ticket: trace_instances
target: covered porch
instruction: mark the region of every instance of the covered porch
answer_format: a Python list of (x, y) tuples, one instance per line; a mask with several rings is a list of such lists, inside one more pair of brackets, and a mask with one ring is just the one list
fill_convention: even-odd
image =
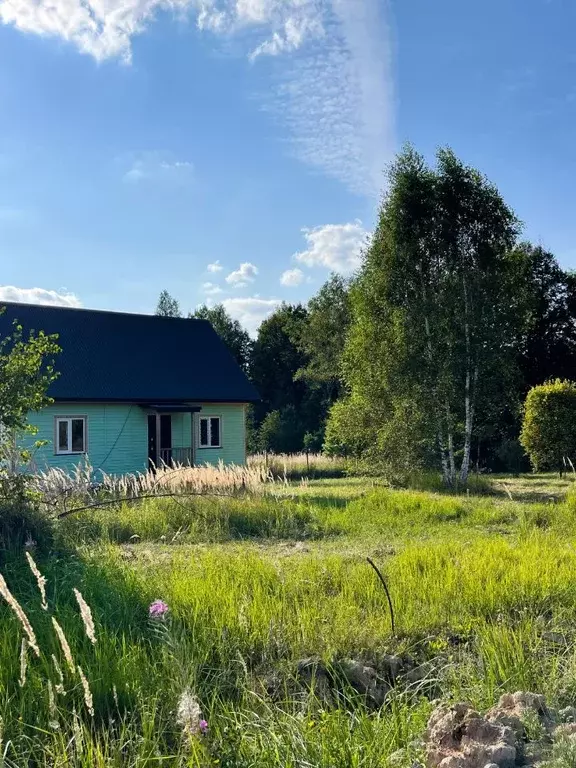
[(200, 406), (179, 403), (177, 404), (147, 404), (140, 406), (147, 412), (148, 428), (148, 466), (153, 469), (164, 465), (169, 466), (179, 464), (189, 466), (195, 466), (194, 414), (201, 410)]

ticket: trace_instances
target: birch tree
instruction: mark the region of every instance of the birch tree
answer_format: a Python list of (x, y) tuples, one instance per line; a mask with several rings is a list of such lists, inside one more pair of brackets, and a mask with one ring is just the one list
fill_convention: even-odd
[(407, 434), (418, 435), (415, 457), (432, 444), (447, 485), (467, 482), (474, 429), (479, 410), (498, 387), (497, 379), (509, 367), (516, 336), (517, 314), (513, 297), (514, 280), (519, 270), (511, 253), (519, 231), (519, 223), (494, 186), (477, 171), (464, 165), (449, 148), (438, 151), (436, 167), (432, 168), (410, 147), (401, 152), (391, 169), (389, 187), (381, 207), (378, 226), (351, 294), (353, 321), (345, 354), (344, 368), (348, 386), (354, 398), (376, 406), (373, 413), (384, 413), (384, 423), (377, 425), (380, 436), (395, 435), (389, 424), (404, 421)]

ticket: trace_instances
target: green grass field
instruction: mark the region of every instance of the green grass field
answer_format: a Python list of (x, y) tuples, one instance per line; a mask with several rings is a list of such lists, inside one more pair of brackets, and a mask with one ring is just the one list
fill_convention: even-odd
[[(184, 766), (365, 768), (382, 765), (395, 752), (395, 765), (410, 765), (420, 754), (420, 738), (434, 698), (468, 699), (479, 707), (490, 706), (501, 692), (525, 689), (543, 693), (556, 705), (576, 705), (576, 500), (572, 480), (538, 475), (485, 480), (466, 495), (449, 495), (427, 490), (391, 490), (372, 478), (329, 479), (282, 485), (265, 494), (240, 498), (161, 499), (82, 513), (59, 523), (52, 552), (34, 555), (46, 579), (49, 611), (42, 610), (39, 590), (22, 551), (2, 551), (0, 571), (35, 628), (41, 657), (29, 651), (25, 682), (20, 686), (22, 629), (7, 605), (0, 606), (0, 712), (2, 732), (0, 766)], [(361, 660), (379, 669), (386, 654), (407, 655), (425, 671), (417, 685), (398, 684), (379, 708), (344, 686), (331, 702), (311, 693), (296, 677), (297, 661), (316, 656), (331, 670), (343, 659)], [(186, 689), (197, 698), (209, 728), (204, 736), (186, 736), (177, 704)], [(94, 715), (79, 674), (68, 669), (51, 623), (55, 615), (90, 686)], [(87, 639), (72, 588), (78, 587), (93, 610), (97, 644)], [(392, 634), (388, 600), (366, 557), (380, 565), (392, 595), (397, 627)], [(148, 620), (148, 605), (159, 598), (170, 608), (168, 622)], [(421, 479), (421, 488), (435, 488), (433, 480)], [(62, 682), (51, 655), (63, 670)]]

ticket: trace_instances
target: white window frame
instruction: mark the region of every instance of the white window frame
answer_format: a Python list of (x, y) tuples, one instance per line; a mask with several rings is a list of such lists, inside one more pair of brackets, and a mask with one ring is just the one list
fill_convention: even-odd
[[(206, 414), (204, 415), (199, 415), (198, 420), (198, 428), (197, 437), (198, 435), (197, 445), (199, 450), (209, 450), (222, 448), (223, 440), (222, 432), (223, 422), (223, 417), (219, 414)], [(208, 421), (215, 418), (219, 419), (219, 436), (220, 440), (218, 445), (203, 445), (201, 442), (201, 422), (204, 420)], [(210, 424), (208, 424), (208, 437), (211, 438)]]
[[(72, 416), (56, 416), (54, 428), (55, 440), (54, 442), (56, 455), (82, 455), (87, 453), (87, 446), (88, 442), (87, 433), (87, 416), (83, 415), (74, 415)], [(79, 420), (83, 421), (83, 450), (79, 451), (72, 450), (72, 421)], [(59, 446), (59, 426), (62, 422), (67, 423), (67, 443), (70, 450), (62, 450)]]

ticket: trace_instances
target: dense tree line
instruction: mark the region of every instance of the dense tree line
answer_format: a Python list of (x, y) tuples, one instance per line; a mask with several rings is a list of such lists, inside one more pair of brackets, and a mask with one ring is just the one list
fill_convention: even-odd
[[(396, 475), (418, 467), (438, 467), (447, 483), (465, 482), (471, 468), (520, 469), (526, 460), (519, 440), (523, 402), (530, 388), (549, 380), (576, 378), (576, 274), (563, 270), (552, 253), (521, 240), (521, 224), (495, 187), (480, 172), (463, 164), (450, 149), (439, 150), (433, 167), (409, 146), (399, 155), (389, 172), (389, 183), (379, 211), (378, 222), (357, 274), (349, 282), (334, 274), (306, 305), (283, 304), (260, 325), (255, 340), (220, 305), (200, 308), (190, 316), (208, 318), (254, 383), (262, 398), (251, 413), (251, 449), (277, 451), (322, 450), (354, 456)], [(157, 313), (181, 315), (177, 302), (163, 291)]]

